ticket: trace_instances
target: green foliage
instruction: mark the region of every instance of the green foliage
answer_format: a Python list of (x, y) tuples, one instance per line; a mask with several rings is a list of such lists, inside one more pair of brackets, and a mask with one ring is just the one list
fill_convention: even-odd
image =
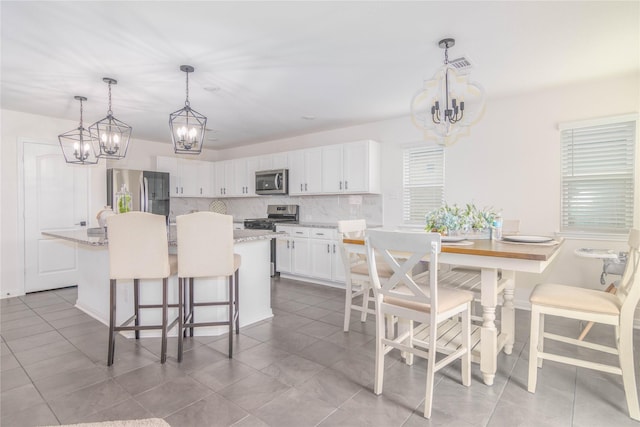
[(447, 234), (456, 231), (468, 232), (472, 230), (482, 230), (490, 227), (498, 214), (491, 208), (479, 209), (473, 204), (467, 204), (463, 207), (460, 207), (455, 204), (449, 205), (445, 203), (445, 205), (437, 209), (426, 214), (426, 224), (425, 229), (429, 231), (435, 231), (443, 234)]

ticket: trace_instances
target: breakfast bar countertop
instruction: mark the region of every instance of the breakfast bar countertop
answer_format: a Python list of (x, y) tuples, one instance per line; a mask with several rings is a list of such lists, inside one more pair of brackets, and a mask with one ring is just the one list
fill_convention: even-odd
[[(96, 234), (88, 234), (87, 229), (72, 230), (52, 231), (42, 232), (43, 235), (57, 238), (89, 246), (108, 246), (108, 240), (104, 233)], [(250, 241), (271, 239), (282, 233), (273, 232), (268, 230), (234, 230), (234, 243), (241, 243)], [(169, 246), (176, 246), (175, 228), (173, 225), (169, 230)]]

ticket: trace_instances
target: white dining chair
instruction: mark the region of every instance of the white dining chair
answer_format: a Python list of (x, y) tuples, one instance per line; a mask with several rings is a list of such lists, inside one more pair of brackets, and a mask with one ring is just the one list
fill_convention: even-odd
[[(343, 244), (343, 239), (364, 239), (364, 234), (367, 227), (365, 219), (359, 219), (355, 220), (344, 220), (338, 221), (339, 244), (343, 263), (345, 270), (345, 299), (344, 320), (343, 331), (348, 333), (350, 324), (351, 313), (352, 309), (361, 313), (360, 321), (365, 323), (368, 314), (375, 315), (375, 308), (370, 306), (370, 301), (373, 302), (367, 259), (365, 255), (352, 252)], [(384, 269), (381, 266), (379, 274), (384, 277), (389, 277), (391, 273), (388, 268)], [(362, 297), (359, 304), (354, 302), (358, 297)]]
[[(161, 347), (160, 358), (162, 364), (166, 362), (167, 333), (176, 324), (177, 318), (169, 325), (168, 320), (168, 309), (178, 304), (168, 304), (168, 278), (177, 273), (177, 260), (175, 256), (168, 253), (168, 242), (165, 216), (142, 212), (130, 212), (107, 217), (110, 284), (109, 336), (107, 366), (114, 363), (115, 347), (115, 333), (122, 331), (134, 331), (137, 340), (141, 330), (161, 329)], [(133, 316), (119, 325), (116, 325), (117, 305), (116, 307), (118, 281), (133, 279)], [(140, 304), (140, 279), (152, 279), (161, 280), (162, 292), (162, 304)], [(141, 324), (140, 309), (161, 309), (161, 324)]]
[[(228, 357), (231, 358), (233, 353), (233, 332), (239, 334), (239, 269), (241, 262), (241, 256), (234, 253), (233, 216), (210, 212), (196, 212), (191, 214), (176, 216), (176, 226), (178, 247), (179, 315), (178, 360), (182, 362), (183, 340), (187, 330), (192, 338), (195, 327), (228, 326)], [(223, 278), (226, 282), (226, 289), (220, 292), (227, 297), (214, 301), (196, 297), (195, 280), (202, 278)], [(202, 319), (200, 315), (196, 321), (196, 307), (226, 306), (227, 319), (223, 321)]]
[[(629, 235), (629, 251), (626, 268), (618, 287), (617, 293), (613, 294), (586, 288), (556, 284), (540, 284), (535, 287), (530, 297), (531, 307), (531, 322), (528, 391), (535, 394), (537, 382), (537, 369), (542, 367), (543, 359), (620, 375), (621, 374), (630, 418), (640, 421), (640, 412), (635, 375), (635, 364), (633, 354), (633, 332), (634, 314), (640, 298), (640, 277), (638, 273), (640, 262), (640, 230), (632, 229)], [(615, 347), (594, 343), (556, 334), (545, 330), (545, 319), (547, 315), (605, 324), (615, 326)], [(550, 352), (544, 345), (544, 339), (552, 340), (618, 356), (619, 362), (618, 366), (589, 360)]]
[[(435, 373), (461, 357), (462, 385), (469, 386), (471, 381), (470, 366), (471, 360), (470, 323), (470, 306), (474, 295), (470, 292), (438, 287), (438, 260), (441, 249), (441, 236), (436, 233), (397, 232), (378, 230), (367, 230), (365, 240), (369, 266), (370, 275), (375, 298), (376, 316), (376, 345), (374, 393), (378, 395), (383, 392), (384, 364), (385, 355), (395, 348), (408, 355), (414, 355), (427, 359), (427, 372), (424, 413), (425, 418), (431, 417)], [(436, 361), (436, 353), (441, 351), (437, 346), (438, 330), (440, 323), (451, 319), (458, 324), (461, 331), (457, 348), (442, 351), (447, 355)], [(410, 326), (403, 331), (399, 326), (397, 333), (392, 330), (385, 330), (387, 316), (397, 317), (399, 322), (409, 322)], [(412, 270), (425, 259), (429, 260), (430, 268), (426, 273), (412, 275)], [(392, 276), (386, 279), (380, 277), (378, 271), (383, 263), (393, 270)], [(414, 335), (414, 321), (422, 326), (421, 334), (426, 334), (425, 338), (421, 339)]]

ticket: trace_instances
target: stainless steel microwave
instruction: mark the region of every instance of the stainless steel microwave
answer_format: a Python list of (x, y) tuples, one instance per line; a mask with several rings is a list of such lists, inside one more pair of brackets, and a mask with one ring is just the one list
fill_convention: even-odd
[(288, 194), (288, 169), (277, 169), (275, 170), (256, 171), (255, 175), (256, 179), (256, 194), (265, 195), (284, 195)]

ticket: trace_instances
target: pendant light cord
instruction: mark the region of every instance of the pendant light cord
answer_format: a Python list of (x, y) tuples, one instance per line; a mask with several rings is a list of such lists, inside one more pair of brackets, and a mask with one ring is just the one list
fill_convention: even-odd
[(112, 84), (110, 80), (108, 83), (108, 106), (109, 104), (108, 111), (108, 116), (112, 116), (112, 107), (111, 84)]
[(186, 95), (185, 106), (190, 106), (189, 97), (189, 71), (186, 71)]

